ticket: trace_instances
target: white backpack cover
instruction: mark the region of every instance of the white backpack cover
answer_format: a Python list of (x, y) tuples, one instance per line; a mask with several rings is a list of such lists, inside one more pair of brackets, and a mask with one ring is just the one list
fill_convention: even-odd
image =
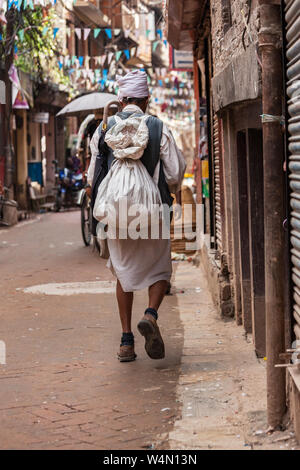
[(99, 187), (93, 213), (94, 217), (101, 222), (107, 223), (108, 226), (127, 228), (131, 221), (141, 214), (143, 218), (143, 223), (149, 223), (152, 217), (152, 222), (157, 221), (158, 209), (161, 205), (161, 196), (157, 185), (153, 180), (146, 168), (140, 160), (147, 146), (149, 139), (149, 131), (146, 122), (148, 116), (144, 115), (142, 116), (133, 114), (128, 118), (124, 120), (117, 116), (114, 116), (116, 123), (106, 134), (105, 140), (108, 146), (113, 149), (115, 159), (108, 173)]

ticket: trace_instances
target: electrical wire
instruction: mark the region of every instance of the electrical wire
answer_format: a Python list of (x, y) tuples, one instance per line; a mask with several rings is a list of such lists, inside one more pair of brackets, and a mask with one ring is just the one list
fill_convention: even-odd
[(248, 5), (249, 9), (246, 21), (246, 24), (243, 33), (242, 38), (242, 42), (244, 50), (246, 50), (245, 39), (245, 35), (247, 31), (247, 27), (249, 24), (251, 14), (252, 4), (252, 0), (248, 0)]

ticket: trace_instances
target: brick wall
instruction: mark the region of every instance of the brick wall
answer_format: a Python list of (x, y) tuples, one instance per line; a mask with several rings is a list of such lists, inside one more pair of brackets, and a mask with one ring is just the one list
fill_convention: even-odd
[[(226, 68), (232, 60), (244, 52), (243, 39), (243, 33), (245, 29), (245, 23), (243, 17), (248, 18), (249, 10), (249, 5), (252, 4), (249, 22), (249, 31), (254, 43), (257, 43), (257, 31), (259, 26), (258, 5), (258, 0), (211, 0), (212, 41), (214, 64), (214, 75), (218, 74)], [(246, 49), (252, 43), (247, 30), (244, 34), (244, 42)], [(242, 9), (244, 13), (243, 16)]]

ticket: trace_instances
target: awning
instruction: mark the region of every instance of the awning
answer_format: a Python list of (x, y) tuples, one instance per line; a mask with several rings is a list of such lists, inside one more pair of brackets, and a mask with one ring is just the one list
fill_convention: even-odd
[(169, 0), (166, 13), (167, 19), (167, 38), (170, 44), (177, 50), (192, 50), (193, 43), (193, 39), (191, 35), (191, 32), (196, 29), (197, 25), (200, 23), (204, 13), (206, 4), (206, 0)]

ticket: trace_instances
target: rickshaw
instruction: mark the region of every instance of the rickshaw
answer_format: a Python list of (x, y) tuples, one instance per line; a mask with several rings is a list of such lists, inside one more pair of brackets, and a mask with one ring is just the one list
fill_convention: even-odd
[[(102, 109), (103, 111), (103, 122), (107, 123), (109, 112), (111, 107), (115, 108), (119, 105), (115, 95), (108, 93), (91, 93), (82, 96), (74, 100), (64, 107), (57, 115), (58, 116), (66, 115), (67, 116), (86, 116), (79, 129), (76, 148), (77, 152), (77, 156), (81, 157), (80, 152), (83, 140), (84, 140), (87, 128), (93, 120), (102, 120)], [(82, 238), (85, 246), (90, 246), (92, 242), (94, 247), (101, 253), (101, 247), (96, 237), (92, 235), (92, 222), (93, 224), (92, 212), (90, 206), (90, 200), (86, 193), (85, 189), (82, 189), (78, 198), (78, 204), (81, 210), (81, 218), (80, 216)], [(86, 179), (86, 173), (88, 168), (84, 164), (84, 176)]]
[[(91, 207), (91, 203), (90, 199), (85, 190), (82, 190), (81, 195), (80, 201), (81, 215), (81, 229), (83, 241), (86, 246), (88, 246), (93, 242), (93, 246), (101, 255), (103, 250), (106, 250), (97, 239), (95, 235), (93, 237), (93, 219)], [(93, 115), (89, 115), (85, 120), (80, 127), (79, 131), (78, 146), (78, 151), (80, 147), (80, 142), (84, 136), (84, 130), (91, 121), (98, 116)], [(103, 118), (103, 124), (107, 125), (108, 117), (110, 109), (113, 105), (114, 109), (118, 103), (115, 99), (106, 105), (104, 109)], [(86, 179), (87, 174), (85, 174)]]

